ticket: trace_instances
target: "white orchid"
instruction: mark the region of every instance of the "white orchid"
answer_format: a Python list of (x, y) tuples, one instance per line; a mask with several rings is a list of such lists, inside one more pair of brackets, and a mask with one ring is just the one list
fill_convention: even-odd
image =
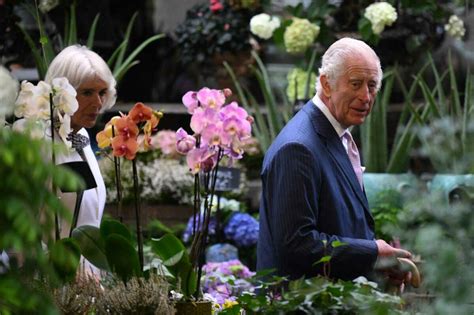
[(13, 130), (27, 132), (34, 138), (44, 138), (45, 134), (51, 134), (45, 129), (49, 129), (51, 125), (51, 97), (53, 108), (53, 116), (58, 118), (60, 124), (58, 130), (61, 140), (70, 148), (72, 143), (66, 139), (71, 130), (71, 117), (78, 108), (78, 103), (76, 97), (77, 93), (75, 89), (71, 86), (66, 78), (54, 78), (51, 85), (41, 80), (36, 86), (29, 82), (25, 81), (21, 82), (21, 89), (15, 105), (15, 116), (22, 119), (14, 123)]
[(9, 71), (1, 66), (0, 67), (0, 86), (2, 87), (0, 90), (0, 129), (5, 125), (5, 115), (9, 115), (13, 112), (15, 100), (17, 96), (18, 92), (18, 88), (19, 84), (18, 81), (11, 76)]
[(66, 78), (62, 77), (53, 79), (52, 84), (54, 90), (53, 97), (53, 102), (56, 108), (58, 108), (60, 112), (62, 112), (68, 115), (72, 115), (78, 108), (78, 103), (76, 97), (77, 93), (75, 89), (71, 86)]

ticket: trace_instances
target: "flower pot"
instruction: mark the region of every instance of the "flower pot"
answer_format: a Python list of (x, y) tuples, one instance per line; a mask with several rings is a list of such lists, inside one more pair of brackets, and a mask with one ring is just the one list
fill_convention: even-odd
[(419, 192), (420, 187), (420, 183), (418, 179), (414, 174), (408, 173), (395, 174), (383, 173), (364, 173), (363, 177), (364, 181), (364, 186), (368, 201), (370, 206), (373, 207), (377, 199), (379, 194), (384, 191), (391, 190), (399, 192), (402, 195), (413, 195)]
[(176, 315), (187, 315), (191, 314), (196, 315), (208, 315), (212, 314), (212, 302), (208, 301), (189, 301), (185, 302), (177, 302), (175, 306), (176, 311)]
[(443, 196), (443, 198), (447, 204), (458, 201), (473, 204), (474, 202), (474, 174), (436, 174), (432, 179), (428, 186), (430, 193), (441, 193)]

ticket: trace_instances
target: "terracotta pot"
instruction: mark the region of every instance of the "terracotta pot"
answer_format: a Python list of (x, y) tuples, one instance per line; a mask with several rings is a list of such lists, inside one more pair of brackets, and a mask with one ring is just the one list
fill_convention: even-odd
[(180, 302), (176, 303), (175, 307), (176, 311), (176, 315), (191, 315), (189, 314), (198, 315), (208, 315), (212, 314), (212, 303), (209, 301), (201, 301), (193, 302), (195, 301), (191, 301), (187, 302)]

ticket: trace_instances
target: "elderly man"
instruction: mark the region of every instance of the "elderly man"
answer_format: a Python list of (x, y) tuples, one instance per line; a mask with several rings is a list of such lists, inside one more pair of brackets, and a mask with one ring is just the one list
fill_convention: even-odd
[[(324, 273), (322, 264), (314, 264), (326, 255), (331, 255), (329, 277), (347, 280), (371, 275), (378, 257), (411, 257), (408, 251), (392, 247), (384, 241), (375, 239), (374, 223), (363, 188), (362, 173), (358, 150), (349, 131), (350, 126), (362, 124), (371, 110), (382, 81), (382, 72), (379, 58), (369, 46), (360, 40), (344, 38), (332, 44), (323, 56), (314, 98), (306, 104), (282, 130), (266, 153), (261, 174), (263, 188), (260, 209), (260, 229), (257, 258), (257, 270), (275, 268), (278, 274), (293, 279), (303, 276), (310, 277)], [(387, 268), (385, 275), (399, 285), (409, 273)], [(340, 241), (345, 245), (335, 247)]]

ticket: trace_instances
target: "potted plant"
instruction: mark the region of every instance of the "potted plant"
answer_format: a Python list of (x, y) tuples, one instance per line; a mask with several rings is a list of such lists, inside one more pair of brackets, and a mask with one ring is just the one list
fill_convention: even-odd
[[(195, 308), (198, 301), (202, 301), (201, 285), (202, 267), (204, 263), (204, 255), (207, 244), (218, 169), (224, 159), (230, 162), (241, 158), (244, 153), (242, 141), (251, 135), (251, 120), (246, 111), (235, 102), (226, 104), (226, 99), (232, 95), (230, 89), (220, 90), (203, 88), (198, 91), (189, 91), (183, 97), (183, 103), (192, 116), (190, 126), (194, 134), (189, 134), (182, 128), (178, 129), (176, 146), (178, 152), (185, 155), (190, 172), (194, 175), (194, 205), (192, 239), (189, 254), (181, 241), (171, 234), (166, 235), (154, 243), (153, 247), (170, 271), (174, 274), (181, 284), (180, 288), (183, 295), (182, 299), (177, 304), (178, 312), (190, 312), (189, 308)], [(207, 311), (211, 313), (211, 304), (207, 303)]]
[[(197, 4), (187, 11), (185, 21), (178, 26), (175, 33), (183, 65), (190, 66), (191, 71), (197, 76), (198, 82), (213, 85), (217, 84), (222, 88), (229, 86), (229, 80), (226, 72), (222, 65), (222, 61), (227, 61), (240, 76), (244, 76), (249, 73), (248, 66), (254, 62), (250, 53), (253, 49), (250, 40), (249, 22), (253, 11), (260, 1), (251, 1), (254, 5), (247, 7), (243, 6), (237, 7), (228, 1), (222, 0), (215, 0), (200, 4)], [(208, 81), (213, 78), (216, 81)]]

